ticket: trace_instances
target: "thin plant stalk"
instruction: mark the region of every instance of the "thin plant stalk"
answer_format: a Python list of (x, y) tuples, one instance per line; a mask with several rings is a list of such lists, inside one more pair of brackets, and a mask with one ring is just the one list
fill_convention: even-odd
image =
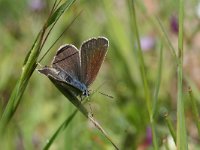
[(76, 20), (78, 18), (82, 11), (80, 12), (79, 12), (77, 16), (74, 18), (73, 19), (70, 23), (60, 35), (53, 43), (47, 50), (44, 54), (39, 60), (38, 62), (39, 64), (42, 60), (48, 53), (51, 49), (58, 41), (70, 27)]
[(192, 89), (189, 87), (188, 93), (189, 91), (189, 97), (191, 101), (192, 111), (194, 116), (195, 124), (196, 124), (199, 136), (200, 136), (200, 127), (199, 112), (197, 106), (198, 106), (196, 100), (196, 98), (195, 100), (192, 92)]
[(178, 43), (178, 65), (177, 69), (178, 81), (178, 88), (177, 105), (177, 142), (177, 150), (186, 150), (188, 149), (187, 138), (185, 120), (184, 108), (183, 91), (183, 28), (184, 10), (184, 0), (179, 0), (179, 26)]
[(77, 109), (68, 117), (67, 118), (59, 127), (49, 140), (48, 140), (43, 148), (43, 150), (48, 150), (56, 138), (59, 134), (60, 133), (66, 129), (77, 113), (78, 111), (78, 109)]
[(158, 23), (160, 28), (161, 28), (163, 34), (165, 39), (166, 39), (167, 44), (173, 57), (175, 58), (176, 64), (178, 64), (178, 61), (175, 49), (170, 41), (169, 36), (168, 36), (166, 31), (163, 25), (158, 17), (156, 17)]
[(160, 54), (159, 58), (158, 69), (157, 77), (154, 94), (153, 99), (152, 112), (153, 110), (152, 115), (151, 117), (155, 118), (156, 110), (157, 109), (158, 95), (160, 87), (161, 80), (162, 70), (163, 53), (163, 45), (161, 42), (160, 48), (160, 52), (159, 56)]
[(173, 126), (172, 120), (170, 119), (168, 114), (166, 114), (165, 117), (165, 121), (167, 125), (173, 139), (176, 144), (176, 134), (175, 130)]
[(140, 43), (140, 39), (137, 25), (136, 16), (135, 8), (135, 4), (133, 0), (131, 0), (132, 12), (131, 10), (133, 25), (133, 29), (134, 29), (133, 33), (135, 33), (136, 39), (138, 50), (138, 54), (140, 69), (140, 73), (142, 78), (144, 89), (145, 97), (148, 111), (149, 115), (150, 121), (153, 137), (153, 141), (154, 149), (157, 150), (158, 150), (158, 144), (157, 140), (155, 124), (154, 119), (152, 116), (151, 118), (153, 111), (152, 111), (151, 96), (148, 83), (146, 74), (145, 69), (145, 67), (144, 60)]

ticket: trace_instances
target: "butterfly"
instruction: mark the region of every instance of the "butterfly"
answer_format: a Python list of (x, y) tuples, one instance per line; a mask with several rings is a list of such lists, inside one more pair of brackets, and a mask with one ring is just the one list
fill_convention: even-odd
[(57, 52), (51, 64), (51, 66), (46, 66), (41, 69), (38, 69), (39, 72), (47, 76), (61, 91), (65, 92), (65, 91), (70, 93), (76, 96), (78, 95), (82, 96), (89, 96), (89, 92), (88, 87), (92, 84), (96, 77), (98, 73), (106, 55), (109, 44), (109, 40), (104, 37), (99, 37), (97, 38), (92, 38), (86, 41), (81, 45), (80, 50), (78, 50), (75, 46), (71, 44), (67, 44), (60, 47)]

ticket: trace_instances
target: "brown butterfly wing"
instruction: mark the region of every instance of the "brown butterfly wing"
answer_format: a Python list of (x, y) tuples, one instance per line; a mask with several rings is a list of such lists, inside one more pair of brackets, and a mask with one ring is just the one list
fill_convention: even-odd
[(107, 51), (108, 45), (108, 41), (106, 38), (102, 37), (98, 38), (94, 38), (87, 41), (82, 44), (80, 52), (81, 54), (81, 82), (88, 86), (94, 81), (98, 73), (102, 63), (103, 62)]
[(80, 61), (79, 52), (77, 48), (73, 45), (63, 45), (65, 46), (61, 46), (58, 50), (55, 57), (54, 58), (52, 62), (52, 66), (53, 68), (57, 68), (61, 69), (66, 72), (72, 77), (79, 80), (80, 78)]

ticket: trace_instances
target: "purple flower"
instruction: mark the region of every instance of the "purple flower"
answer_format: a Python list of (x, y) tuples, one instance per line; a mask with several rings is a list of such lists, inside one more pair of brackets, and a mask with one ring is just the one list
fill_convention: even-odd
[(147, 145), (151, 145), (152, 143), (152, 132), (150, 127), (147, 127), (146, 132), (146, 143)]
[(178, 34), (178, 29), (179, 31), (178, 26), (178, 19), (174, 14), (170, 19), (170, 28), (173, 33)]
[(142, 37), (140, 40), (141, 47), (143, 51), (148, 51), (154, 48), (155, 44), (155, 40), (153, 36), (144, 36), (146, 37)]
[(32, 11), (39, 11), (44, 10), (42, 9), (46, 6), (44, 0), (29, 0), (29, 6)]
[(144, 139), (140, 145), (138, 146), (137, 150), (145, 150), (149, 148), (152, 143), (152, 131), (150, 127), (147, 127), (146, 131), (146, 135)]

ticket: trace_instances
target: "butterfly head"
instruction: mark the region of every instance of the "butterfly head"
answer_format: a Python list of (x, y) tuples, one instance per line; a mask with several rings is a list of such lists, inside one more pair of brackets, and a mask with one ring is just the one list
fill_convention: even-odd
[(82, 94), (84, 94), (82, 95), (88, 97), (89, 96), (89, 92), (88, 89), (85, 89)]

